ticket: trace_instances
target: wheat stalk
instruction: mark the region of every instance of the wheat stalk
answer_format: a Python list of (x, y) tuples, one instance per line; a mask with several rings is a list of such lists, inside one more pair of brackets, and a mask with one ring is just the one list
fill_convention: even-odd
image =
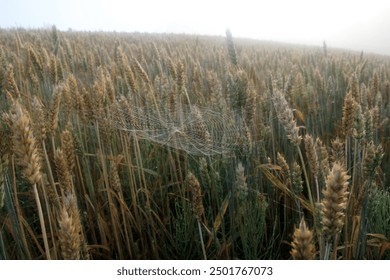
[(343, 132), (345, 136), (348, 136), (352, 134), (352, 130), (354, 122), (354, 117), (355, 113), (354, 112), (356, 103), (353, 97), (352, 91), (349, 91), (344, 100), (342, 123)]
[(237, 66), (238, 62), (237, 61), (237, 57), (236, 52), (233, 41), (232, 34), (229, 28), (228, 30), (227, 28), (226, 33), (226, 41), (228, 50), (228, 54), (230, 59), (230, 61), (233, 65)]
[(6, 72), (5, 89), (8, 93), (9, 92), (12, 97), (16, 98), (20, 97), (20, 92), (17, 85), (15, 81), (14, 74), (13, 66), (11, 65), (9, 65)]
[(304, 140), (306, 150), (306, 154), (310, 168), (315, 180), (317, 195), (317, 202), (321, 201), (320, 200), (320, 194), (318, 180), (319, 168), (319, 164), (317, 152), (315, 143), (312, 138), (310, 134), (306, 134)]
[(22, 172), (24, 176), (30, 183), (33, 187), (33, 191), (37, 205), (38, 212), (40, 221), (47, 258), (51, 259), (46, 230), (41, 204), (37, 188), (37, 184), (41, 181), (42, 177), (40, 156), (36, 146), (36, 141), (33, 135), (30, 125), (30, 120), (29, 116), (19, 103), (16, 100), (12, 108), (10, 118), (12, 124), (13, 142), (14, 151), (17, 157), (17, 162), (22, 168)]
[(72, 180), (68, 164), (67, 165), (67, 160), (66, 156), (62, 150), (62, 149), (58, 148), (57, 149), (54, 156), (57, 173), (62, 192), (63, 195), (67, 193), (72, 193), (73, 191), (72, 184)]
[(277, 116), (279, 120), (283, 126), (286, 132), (287, 137), (293, 144), (298, 146), (300, 143), (302, 138), (299, 134), (299, 128), (296, 123), (292, 110), (288, 104), (283, 92), (275, 87), (273, 89), (273, 99), (272, 99)]
[(64, 85), (60, 84), (55, 87), (51, 103), (49, 114), (49, 120), (48, 131), (52, 136), (54, 132), (57, 129), (58, 125), (59, 116), (60, 104), (61, 99)]
[(67, 129), (63, 130), (65, 131), (62, 131), (60, 136), (61, 140), (61, 145), (63, 149), (65, 157), (66, 163), (70, 172), (74, 169), (75, 163), (76, 161), (75, 148), (73, 136), (71, 131)]

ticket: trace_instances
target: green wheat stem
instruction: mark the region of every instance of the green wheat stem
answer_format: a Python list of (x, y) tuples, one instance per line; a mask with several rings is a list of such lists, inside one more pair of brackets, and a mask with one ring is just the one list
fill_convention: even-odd
[(206, 254), (204, 242), (202, 232), (199, 218), (197, 218), (197, 222), (198, 228), (200, 239), (202, 250), (204, 260), (207, 260), (207, 256)]

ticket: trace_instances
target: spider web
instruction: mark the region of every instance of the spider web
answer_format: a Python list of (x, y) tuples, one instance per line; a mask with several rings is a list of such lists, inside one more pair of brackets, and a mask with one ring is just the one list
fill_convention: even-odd
[(173, 112), (163, 108), (158, 110), (146, 107), (125, 107), (114, 104), (107, 113), (111, 124), (114, 128), (134, 134), (140, 139), (144, 139), (150, 141), (176, 149), (182, 150), (190, 154), (195, 155), (229, 154), (236, 149), (240, 141), (241, 129), (241, 125), (237, 125), (233, 113), (227, 114), (211, 110), (210, 108), (202, 108), (192, 105), (181, 105), (178, 109)]

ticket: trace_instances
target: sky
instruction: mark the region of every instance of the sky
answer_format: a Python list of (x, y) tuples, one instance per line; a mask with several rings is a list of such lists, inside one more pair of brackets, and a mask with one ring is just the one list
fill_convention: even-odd
[(105, 31), (134, 32), (182, 33), (225, 36), (226, 28), (230, 29), (234, 37), (240, 37), (317, 46), (322, 46), (324, 40), (329, 48), (339, 48), (390, 55), (390, 1), (381, 0), (249, 0), (228, 1), (218, 0), (161, 0), (41, 0), (0, 0), (0, 27), (48, 28), (54, 25), (61, 30)]

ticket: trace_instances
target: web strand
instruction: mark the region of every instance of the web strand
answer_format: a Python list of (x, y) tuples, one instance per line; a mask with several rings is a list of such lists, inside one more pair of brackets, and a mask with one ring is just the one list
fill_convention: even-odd
[(109, 118), (110, 125), (119, 130), (133, 133), (140, 139), (144, 139), (150, 141), (176, 149), (182, 150), (193, 155), (203, 155), (228, 154), (234, 151), (239, 144), (239, 140), (241, 128), (236, 122), (232, 116), (222, 114), (207, 108), (199, 108), (196, 106), (181, 106), (181, 110), (174, 115), (170, 112), (142, 107), (131, 107), (125, 108), (117, 106), (112, 106), (107, 112), (101, 116)]

